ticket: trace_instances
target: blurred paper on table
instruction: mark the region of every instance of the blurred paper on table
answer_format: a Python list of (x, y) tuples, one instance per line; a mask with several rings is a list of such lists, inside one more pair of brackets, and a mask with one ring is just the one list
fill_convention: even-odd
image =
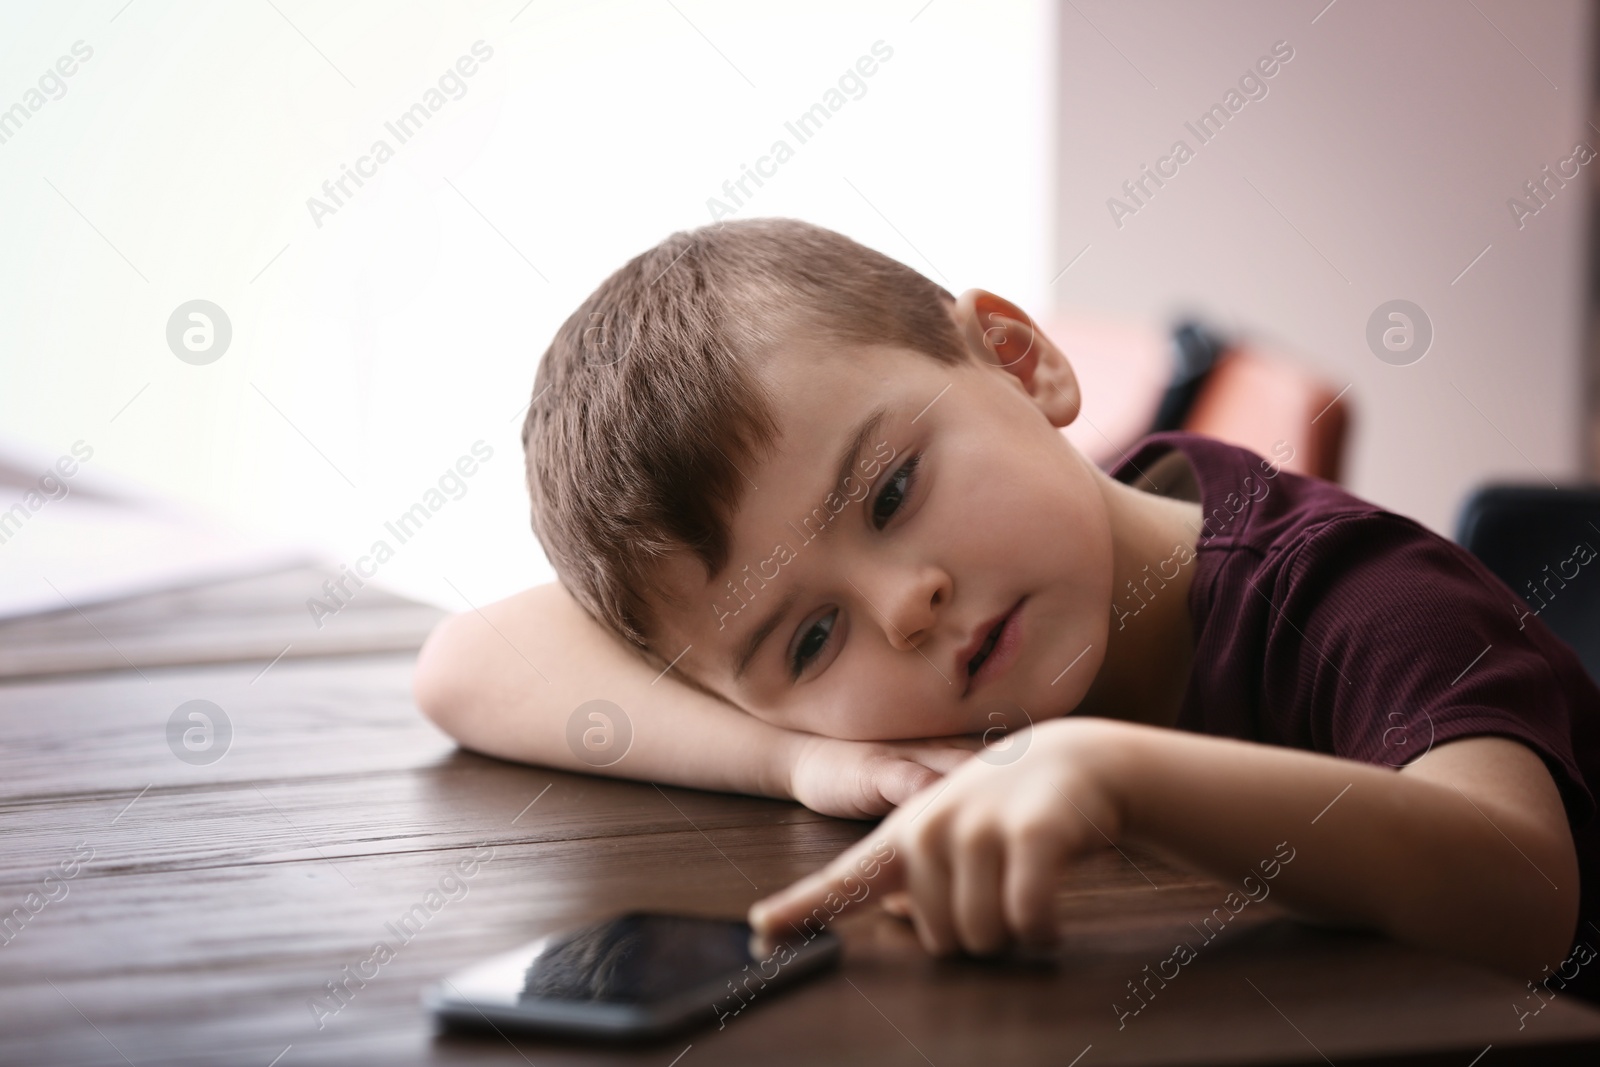
[(69, 451), (58, 455), (17, 440), (0, 438), (0, 619), (64, 610), (126, 597), (303, 565), (323, 558), (309, 546), (261, 542), (129, 482), (93, 469)]

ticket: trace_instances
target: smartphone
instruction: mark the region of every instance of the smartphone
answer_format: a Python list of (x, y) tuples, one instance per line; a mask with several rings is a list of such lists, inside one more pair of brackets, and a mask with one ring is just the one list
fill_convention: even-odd
[(731, 1018), (783, 986), (838, 961), (839, 939), (829, 931), (800, 932), (782, 940), (763, 941), (744, 922), (655, 913), (633, 912), (543, 938), (460, 971), (423, 991), (423, 1003), (445, 1024), (493, 1025), (597, 1037), (652, 1037), (700, 1023), (726, 1025)]

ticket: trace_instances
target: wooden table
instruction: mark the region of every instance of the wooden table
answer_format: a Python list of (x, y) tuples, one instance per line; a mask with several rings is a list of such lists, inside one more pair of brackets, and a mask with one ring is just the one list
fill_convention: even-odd
[[(301, 572), (0, 628), (0, 645), (37, 654), (9, 657), (0, 691), (0, 914), (15, 909), (0, 952), (0, 1064), (230, 1064), (287, 1067), (316, 1063), (678, 1064), (765, 1063), (959, 1064), (1436, 1063), (1470, 1067), (1515, 1062), (1592, 1062), (1600, 1041), (1600, 1010), (1561, 995), (1517, 1027), (1527, 990), (1510, 980), (1368, 937), (1309, 929), (1253, 903), (1209, 944), (1191, 926), (1221, 904), (1227, 888), (1132, 851), (1087, 863), (1062, 889), (1065, 952), (1052, 967), (927, 959), (905, 925), (870, 908), (843, 921), (844, 966), (725, 1020), (658, 1043), (598, 1048), (516, 1034), (438, 1032), (418, 1004), (421, 986), (482, 957), (571, 924), (638, 907), (736, 918), (756, 898), (814, 867), (867, 829), (789, 804), (551, 772), (464, 754), (419, 715), (408, 694), (413, 647), (437, 612), (383, 596), (352, 604), (339, 642), (320, 646), (298, 604), (321, 577)], [(214, 702), (232, 727), (224, 756), (208, 763), (179, 759), (167, 736), (173, 711), (192, 699)], [(475, 849), (488, 859), (401, 944), (390, 930)], [(1196, 956), (1135, 1015), (1117, 1019), (1132, 1003), (1127, 985), (1169, 956), (1178, 940), (1200, 945)], [(394, 958), (344, 999), (314, 1003), (381, 941), (399, 945)], [(303, 639), (304, 656), (276, 651)]]

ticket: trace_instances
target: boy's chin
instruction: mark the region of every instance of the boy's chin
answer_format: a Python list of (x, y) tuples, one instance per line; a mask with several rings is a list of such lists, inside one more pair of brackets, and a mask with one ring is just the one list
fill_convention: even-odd
[(971, 735), (974, 731), (967, 730), (963, 724), (948, 725), (932, 724), (922, 721), (908, 721), (904, 723), (852, 723), (843, 726), (835, 722), (810, 722), (789, 717), (780, 720), (752, 713), (756, 717), (775, 726), (839, 740), (866, 743), (881, 743), (920, 741)]
[(870, 715), (868, 708), (857, 711), (831, 709), (826, 720), (813, 720), (793, 712), (778, 714), (765, 709), (737, 704), (746, 713), (770, 725), (845, 741), (869, 742), (901, 742), (934, 740), (975, 739), (986, 744), (1038, 722), (1068, 714), (1071, 709), (1056, 707), (1036, 707), (1024, 697), (1026, 704), (1003, 697), (995, 697), (930, 717), (925, 709), (911, 709), (903, 716)]
[(868, 742), (905, 742), (979, 737), (995, 723), (984, 721), (974, 721), (965, 716), (930, 721), (925, 715), (912, 715), (901, 721), (875, 722), (858, 729), (841, 730), (836, 733), (823, 730), (811, 730), (841, 739)]

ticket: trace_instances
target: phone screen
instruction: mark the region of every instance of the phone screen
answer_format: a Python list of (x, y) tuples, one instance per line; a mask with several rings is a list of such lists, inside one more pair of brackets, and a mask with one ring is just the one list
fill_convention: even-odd
[(744, 923), (667, 915), (634, 913), (601, 922), (557, 938), (528, 960), (522, 974), (519, 999), (542, 998), (576, 1001), (647, 1003), (663, 1000), (686, 989), (735, 973), (756, 961), (750, 951), (750, 930)]
[(724, 1024), (753, 1001), (766, 1002), (768, 987), (783, 987), (838, 960), (841, 940), (827, 929), (797, 930), (795, 938), (769, 943), (756, 939), (745, 922), (635, 911), (555, 934), (480, 962), (441, 981), (424, 992), (423, 1003), (445, 1022), (476, 1026), (483, 1022), (598, 1036), (653, 1035), (696, 1022)]
[[(767, 953), (753, 955), (752, 929), (744, 922), (650, 913), (629, 913), (538, 941), (452, 976), (448, 992), (469, 1002), (514, 1007), (555, 1001), (575, 1005), (650, 1005), (679, 997), (689, 990), (723, 985), (726, 980), (771, 962)], [(833, 942), (832, 936), (824, 933), (818, 942)]]

